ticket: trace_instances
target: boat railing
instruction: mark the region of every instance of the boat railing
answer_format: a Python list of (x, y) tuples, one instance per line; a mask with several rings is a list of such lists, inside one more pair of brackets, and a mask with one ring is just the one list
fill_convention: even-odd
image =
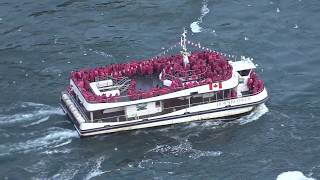
[[(81, 96), (87, 101), (85, 102), (92, 103), (107, 103), (124, 102), (129, 101), (131, 100), (130, 96), (126, 95), (122, 95), (112, 96), (111, 95), (112, 99), (110, 99), (105, 102), (99, 102), (96, 100), (91, 100), (84, 98), (84, 97), (77, 85), (75, 83), (75, 88), (77, 88), (77, 92), (78, 91), (80, 92), (79, 96)], [(127, 90), (130, 85), (131, 80), (129, 79), (126, 80), (124, 84), (121, 85), (123, 86), (118, 86), (121, 93)], [(182, 90), (185, 88), (183, 87), (178, 87), (174, 90), (176, 91), (170, 91), (167, 93), (171, 93)], [(216, 81), (212, 83), (218, 83), (222, 81), (220, 81)], [(145, 98), (140, 97), (140, 98), (136, 100), (143, 99), (147, 99)], [(151, 96), (153, 97), (160, 96), (160, 93), (159, 95)]]
[(130, 85), (131, 79), (127, 77), (121, 77), (120, 79), (114, 78), (112, 76), (108, 76), (104, 78), (99, 78), (98, 76), (95, 80), (96, 82), (106, 80), (112, 80), (114, 85), (103, 88), (100, 88), (100, 90), (111, 89), (119, 89), (120, 92), (125, 92), (128, 88)]
[(129, 82), (129, 84), (131, 80), (127, 77), (122, 77), (121, 79), (117, 80), (116, 80), (115, 84), (120, 85), (121, 85), (125, 84)]
[(102, 76), (98, 76), (96, 77), (95, 78), (95, 82), (97, 82), (105, 80), (112, 80), (114, 84), (113, 86), (120, 86), (126, 83), (128, 83), (128, 80), (130, 83), (130, 78), (124, 76), (122, 77), (116, 78), (111, 76), (107, 76), (101, 77)]
[(205, 73), (206, 75), (207, 71), (207, 67), (205, 71), (206, 72), (204, 72), (197, 74), (196, 75), (196, 70), (189, 70), (185, 72), (186, 76), (179, 76), (179, 74), (182, 74), (181, 71), (177, 71), (178, 76), (168, 74), (163, 71), (163, 75), (164, 79), (173, 80), (177, 79), (177, 78), (184, 82), (192, 80), (197, 80), (197, 81), (201, 80), (199, 81), (206, 79)]
[[(115, 116), (111, 117), (107, 117), (96, 119), (95, 118), (93, 122), (123, 122), (133, 120), (143, 119), (147, 119), (156, 116), (158, 116), (174, 112), (180, 110), (199, 105), (210, 103), (214, 103), (226, 101), (233, 100), (240, 98), (244, 98), (252, 96), (257, 94), (249, 93), (240, 97), (225, 97), (219, 98), (217, 94), (212, 95), (214, 96), (202, 98), (202, 101), (193, 103), (180, 105), (169, 107), (164, 108), (163, 107), (162, 112), (154, 114), (146, 115), (142, 116), (138, 116), (131, 118), (127, 118), (127, 116), (125, 115)], [(258, 94), (262, 92), (263, 90), (263, 89), (257, 93)], [(226, 106), (230, 105), (231, 102), (228, 103), (230, 104), (226, 104)], [(188, 96), (187, 98), (190, 97), (192, 96)]]
[(85, 120), (87, 122), (89, 122), (89, 120), (86, 114), (83, 109), (78, 103), (78, 102), (75, 98), (75, 97), (70, 94), (70, 93), (66, 91), (67, 92), (63, 92), (67, 94), (68, 94), (69, 97), (78, 110), (79, 112)]
[[(117, 96), (112, 96), (113, 99), (106, 102), (104, 103), (108, 103), (123, 102), (131, 100), (129, 99), (131, 98), (127, 95), (119, 95)], [(130, 84), (131, 83), (127, 83), (127, 85), (121, 85), (124, 87), (119, 86), (119, 90), (122, 91), (123, 91), (127, 90)], [(171, 91), (167, 93), (172, 93), (177, 91), (185, 89), (182, 87), (177, 87), (175, 91)], [(84, 99), (89, 103), (100, 103), (95, 100), (90, 100)], [(213, 83), (218, 83), (222, 81), (217, 81)], [(142, 99), (144, 98), (140, 97), (139, 99), (136, 100)], [(157, 96), (153, 96), (151, 97), (155, 97)], [(76, 87), (79, 89), (77, 86)], [(158, 96), (160, 96), (159, 94)], [(82, 97), (82, 94), (81, 95)]]

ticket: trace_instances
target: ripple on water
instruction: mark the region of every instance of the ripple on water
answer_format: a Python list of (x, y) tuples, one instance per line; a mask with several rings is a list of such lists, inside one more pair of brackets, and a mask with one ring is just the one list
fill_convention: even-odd
[[(178, 166), (179, 166), (183, 163), (179, 162), (176, 162), (162, 161), (150, 159), (145, 159), (141, 160), (138, 164), (137, 167), (142, 169), (149, 168), (156, 166), (165, 166), (167, 168), (172, 168)], [(128, 166), (132, 168), (133, 166), (133, 165), (129, 163)]]
[(182, 156), (186, 156), (192, 159), (197, 159), (201, 157), (216, 157), (221, 155), (223, 153), (220, 151), (206, 151), (198, 150), (193, 148), (191, 142), (187, 139), (180, 139), (178, 145), (170, 146), (172, 145), (158, 145), (154, 148), (148, 151), (148, 153), (154, 152), (156, 153), (160, 153), (166, 155)]
[(79, 137), (77, 133), (75, 131), (67, 129), (59, 128), (54, 127), (56, 128), (51, 128), (45, 132), (47, 133), (38, 138), (34, 139), (30, 139), (24, 142), (14, 143), (9, 143), (0, 145), (0, 156), (3, 156), (8, 155), (12, 153), (27, 153), (37, 151), (46, 150), (45, 152), (51, 153), (50, 152), (50, 151), (68, 144), (71, 143), (73, 138), (77, 138)]
[[(0, 113), (1, 112), (6, 114), (0, 114), (0, 124), (3, 125), (14, 124), (19, 123), (23, 123), (25, 127), (39, 124), (48, 120), (51, 115), (64, 115), (63, 110), (62, 112), (61, 108), (49, 106), (49, 105), (42, 104), (30, 102), (24, 102), (22, 103), (13, 105), (13, 106), (5, 110), (4, 109), (0, 109)], [(18, 113), (12, 114), (8, 114), (8, 111), (18, 111)], [(27, 125), (25, 124), (28, 123)]]
[(88, 180), (101, 175), (107, 172), (110, 172), (108, 171), (102, 171), (101, 169), (101, 165), (104, 161), (104, 157), (102, 156), (96, 159), (94, 164), (89, 173), (86, 175), (84, 179), (87, 180)]
[(203, 31), (203, 28), (199, 25), (201, 24), (203, 19), (206, 15), (207, 14), (211, 11), (210, 10), (208, 7), (208, 3), (207, 0), (205, 0), (202, 2), (201, 13), (201, 14), (197, 21), (192, 22), (190, 25), (191, 31), (194, 33), (199, 33)]

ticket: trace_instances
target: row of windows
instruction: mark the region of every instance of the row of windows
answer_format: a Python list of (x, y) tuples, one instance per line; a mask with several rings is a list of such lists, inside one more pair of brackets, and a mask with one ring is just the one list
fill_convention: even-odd
[(243, 70), (237, 72), (242, 76), (248, 76), (250, 73), (251, 69), (246, 69), (248, 70)]

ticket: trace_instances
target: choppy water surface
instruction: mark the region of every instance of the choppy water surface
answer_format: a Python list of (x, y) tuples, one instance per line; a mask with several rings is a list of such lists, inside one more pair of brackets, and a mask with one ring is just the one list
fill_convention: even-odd
[[(0, 5), (0, 82), (1, 89), (0, 110), (0, 179), (192, 179), (320, 179), (320, 134), (319, 109), (320, 105), (318, 93), (320, 88), (319, 73), (320, 41), (320, 1), (315, 0), (255, 1), (250, 0), (210, 1), (157, 1), (49, 0), (45, 1), (27, 0), (1, 0)], [(58, 107), (59, 92), (65, 89), (70, 71), (84, 67), (90, 67), (151, 57), (177, 42), (184, 26), (189, 30), (189, 38), (195, 41), (201, 41), (203, 45), (223, 52), (253, 56), (270, 94), (270, 100), (251, 114), (231, 123), (211, 122), (193, 123), (100, 136), (81, 139)]]

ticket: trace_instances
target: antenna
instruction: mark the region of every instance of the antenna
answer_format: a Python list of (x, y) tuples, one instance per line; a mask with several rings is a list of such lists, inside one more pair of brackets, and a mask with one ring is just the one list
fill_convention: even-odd
[(187, 38), (187, 31), (184, 27), (183, 31), (184, 30), (182, 34), (180, 45), (181, 45), (182, 49), (181, 53), (183, 57), (184, 65), (187, 66), (185, 65), (189, 64), (189, 60), (188, 57), (190, 54), (191, 53), (187, 51), (187, 46), (186, 48), (187, 41), (186, 36)]
[(186, 43), (187, 41), (186, 37), (187, 31), (184, 27), (184, 32), (182, 33), (181, 42), (180, 43), (182, 48), (184, 52), (188, 52), (187, 51)]

